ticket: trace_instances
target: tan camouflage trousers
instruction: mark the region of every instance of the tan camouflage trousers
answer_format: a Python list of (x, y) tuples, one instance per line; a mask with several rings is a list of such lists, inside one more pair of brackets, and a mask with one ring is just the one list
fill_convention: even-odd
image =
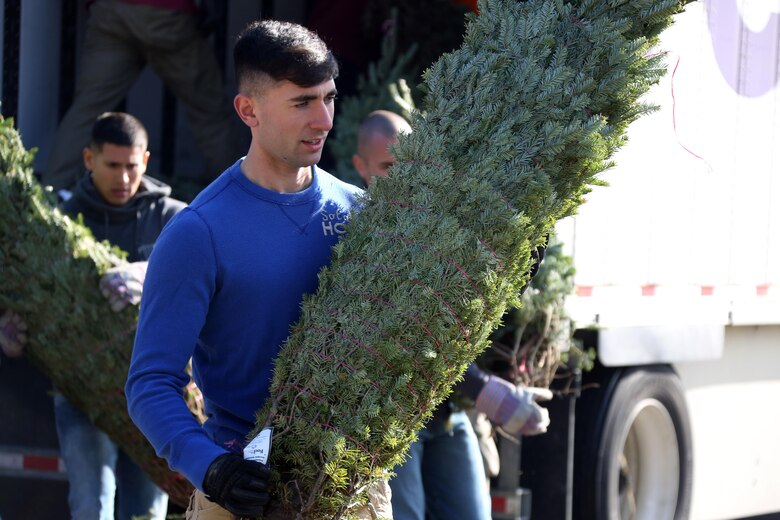
[[(369, 504), (357, 511), (357, 518), (361, 520), (392, 520), (391, 493), (390, 488), (385, 480), (369, 489)], [(185, 516), (186, 520), (241, 520), (241, 518), (231, 513), (208, 499), (204, 493), (196, 489), (193, 493)], [(263, 520), (294, 520), (290, 517), (286, 517), (278, 511), (266, 512)]]

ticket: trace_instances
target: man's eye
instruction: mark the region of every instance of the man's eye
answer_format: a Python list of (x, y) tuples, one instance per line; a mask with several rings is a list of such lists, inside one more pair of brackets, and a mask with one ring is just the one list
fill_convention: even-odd
[(294, 105), (294, 107), (299, 108), (305, 108), (308, 104), (307, 100), (306, 102), (299, 103)]

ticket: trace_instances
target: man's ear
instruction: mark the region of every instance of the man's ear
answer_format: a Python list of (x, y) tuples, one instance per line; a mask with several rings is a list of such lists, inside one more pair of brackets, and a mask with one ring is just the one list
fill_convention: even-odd
[(352, 164), (355, 170), (362, 176), (365, 170), (365, 163), (363, 159), (357, 154), (352, 155)]
[(150, 151), (146, 150), (144, 153), (142, 161), (142, 175), (146, 170), (148, 166), (148, 162), (150, 157)]
[(352, 164), (354, 168), (358, 173), (363, 180), (365, 187), (369, 185), (371, 181), (371, 176), (368, 172), (368, 169), (364, 159), (357, 154), (352, 155)]
[(89, 147), (85, 147), (82, 152), (83, 159), (85, 167), (87, 171), (93, 171), (93, 163), (94, 157), (92, 149)]
[(238, 93), (234, 99), (234, 108), (241, 119), (248, 127), (254, 127), (258, 125), (258, 120), (256, 114), (255, 116), (254, 107), (255, 101), (249, 96)]

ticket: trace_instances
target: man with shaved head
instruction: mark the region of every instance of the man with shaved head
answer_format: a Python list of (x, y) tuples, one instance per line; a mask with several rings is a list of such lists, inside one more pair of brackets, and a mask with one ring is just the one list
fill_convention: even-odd
[(355, 169), (364, 181), (365, 186), (369, 186), (372, 178), (376, 176), (386, 176), (388, 168), (395, 162), (395, 158), (391, 155), (389, 149), (398, 142), (398, 135), (402, 133), (411, 133), (411, 127), (405, 119), (394, 112), (383, 110), (377, 110), (370, 113), (361, 123), (358, 129), (358, 145), (357, 152), (352, 158), (352, 162)]

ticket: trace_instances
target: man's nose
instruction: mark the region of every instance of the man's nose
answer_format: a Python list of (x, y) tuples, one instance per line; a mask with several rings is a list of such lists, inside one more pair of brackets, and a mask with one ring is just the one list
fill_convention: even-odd
[(318, 130), (329, 131), (333, 128), (333, 112), (331, 106), (324, 103), (320, 103), (312, 120), (311, 127)]

